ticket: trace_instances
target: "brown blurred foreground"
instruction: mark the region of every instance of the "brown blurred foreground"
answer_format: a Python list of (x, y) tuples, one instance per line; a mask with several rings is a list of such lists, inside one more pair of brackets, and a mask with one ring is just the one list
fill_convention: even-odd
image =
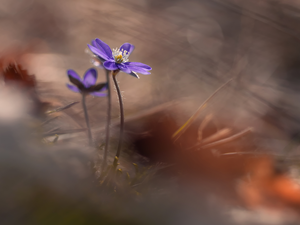
[(229, 125), (230, 121), (223, 123), (209, 115), (191, 126), (178, 140), (174, 141), (171, 137), (179, 127), (172, 116), (174, 111), (179, 112), (177, 107), (164, 112), (160, 112), (142, 119), (129, 122), (127, 125), (127, 130), (136, 134), (130, 137), (134, 139), (134, 146), (138, 152), (149, 159), (152, 163), (163, 162), (169, 165), (165, 170), (166, 174), (180, 176), (180, 183), (190, 186), (199, 193), (213, 193), (223, 197), (232, 205), (243, 205), (250, 209), (263, 208), (279, 212), (282, 210), (294, 210), (295, 213), (299, 213), (300, 205), (300, 189), (299, 180), (291, 176), (288, 162), (287, 164), (285, 155), (278, 156), (270, 154), (271, 149), (263, 149), (257, 145), (255, 138), (256, 134), (252, 132), (239, 132)]

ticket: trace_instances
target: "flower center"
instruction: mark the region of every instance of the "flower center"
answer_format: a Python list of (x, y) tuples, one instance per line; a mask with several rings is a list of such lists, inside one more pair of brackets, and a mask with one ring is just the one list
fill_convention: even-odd
[(112, 52), (115, 62), (120, 64), (121, 63), (126, 62), (128, 61), (129, 53), (125, 50), (121, 50), (117, 48), (112, 50), (114, 51)]

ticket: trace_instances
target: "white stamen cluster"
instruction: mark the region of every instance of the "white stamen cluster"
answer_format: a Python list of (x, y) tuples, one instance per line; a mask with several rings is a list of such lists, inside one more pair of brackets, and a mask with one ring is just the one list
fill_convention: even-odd
[(117, 48), (115, 50), (114, 48), (112, 52), (115, 62), (118, 63), (128, 62), (129, 53), (125, 50), (121, 50)]

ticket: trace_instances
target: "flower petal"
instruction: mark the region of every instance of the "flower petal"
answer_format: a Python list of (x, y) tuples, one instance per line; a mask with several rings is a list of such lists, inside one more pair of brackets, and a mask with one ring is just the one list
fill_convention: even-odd
[(137, 72), (135, 73), (140, 73), (144, 75), (145, 75), (151, 74), (148, 70), (141, 67), (134, 66), (128, 65), (126, 66), (132, 71)]
[(92, 40), (91, 42), (92, 46), (97, 48), (97, 45), (96, 40)]
[(108, 61), (104, 62), (103, 66), (108, 70), (117, 70), (118, 68), (118, 67), (114, 61)]
[(96, 85), (94, 85), (86, 89), (86, 91), (91, 92), (98, 92), (103, 90), (103, 91), (107, 89), (103, 89), (107, 86), (107, 83), (99, 83)]
[(80, 91), (76, 86), (68, 84), (66, 84), (69, 89), (74, 92), (79, 93)]
[(117, 64), (118, 68), (122, 71), (129, 74), (131, 73), (131, 70), (124, 64)]
[(69, 79), (69, 81), (77, 87), (78, 87), (79, 91), (80, 90), (84, 89), (84, 86), (81, 79), (78, 74), (74, 71), (72, 70), (68, 70), (67, 72)]
[(87, 70), (85, 74), (83, 79), (83, 83), (86, 88), (88, 88), (94, 85), (95, 85), (97, 78), (97, 72), (94, 68), (90, 68), (92, 69)]
[(97, 92), (91, 92), (90, 94), (97, 97), (103, 97), (107, 96), (107, 93)]
[(88, 44), (89, 49), (101, 59), (106, 60), (108, 60), (112, 57), (107, 56), (106, 53), (97, 48), (93, 46)]
[(149, 66), (145, 64), (138, 62), (127, 62), (123, 64), (127, 65), (129, 68), (131, 66), (144, 68), (144, 69), (148, 70), (152, 70), (153, 69)]
[[(97, 46), (99, 46), (96, 42), (96, 40), (92, 40), (91, 44), (92, 44), (93, 47), (98, 48), (100, 48)], [(102, 63), (105, 61), (106, 61), (106, 60), (98, 55), (97, 56)], [(100, 66), (96, 65), (94, 66), (96, 66), (100, 68), (102, 68)], [(93, 63), (94, 65), (95, 60)]]
[(141, 78), (134, 72), (132, 70), (130, 74), (129, 72), (129, 74), (139, 79)]
[(124, 43), (120, 48), (121, 51), (125, 51), (124, 50), (128, 52), (129, 56), (131, 53), (134, 49), (135, 48), (134, 45), (133, 45), (129, 43)]
[(106, 91), (108, 88), (108, 84), (106, 82), (106, 85), (99, 91), (101, 92)]
[(110, 47), (104, 42), (97, 38), (98, 39), (95, 39), (96, 44), (97, 42), (97, 48), (98, 48), (103, 52), (110, 58), (112, 58), (112, 51)]
[(70, 76), (79, 81), (82, 82), (80, 77), (75, 71), (70, 69), (70, 70), (67, 71), (67, 75)]

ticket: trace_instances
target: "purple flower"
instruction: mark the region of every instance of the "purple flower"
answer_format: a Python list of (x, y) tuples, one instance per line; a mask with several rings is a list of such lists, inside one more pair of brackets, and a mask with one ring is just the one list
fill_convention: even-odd
[(105, 43), (99, 39), (96, 39), (92, 41), (92, 45), (87, 44), (89, 45), (88, 46), (93, 53), (98, 56), (98, 57), (101, 61), (106, 69), (109, 70), (113, 71), (120, 70), (131, 75), (136, 77), (139, 78), (137, 74), (138, 73), (140, 73), (146, 75), (150, 74), (151, 67), (145, 64), (137, 62), (127, 62), (129, 61), (129, 57), (131, 53), (134, 49), (133, 45), (129, 43), (124, 43), (118, 50), (118, 48), (111, 50), (111, 48)]
[(106, 90), (107, 89), (107, 85), (106, 83), (102, 83), (96, 84), (97, 76), (97, 71), (93, 68), (91, 68), (86, 71), (83, 79), (81, 79), (79, 75), (73, 70), (69, 70), (68, 69), (67, 74), (71, 83), (75, 85), (67, 84), (68, 88), (73, 91), (79, 93), (86, 94), (90, 94), (94, 96), (100, 97), (104, 97), (108, 94), (102, 92)]

